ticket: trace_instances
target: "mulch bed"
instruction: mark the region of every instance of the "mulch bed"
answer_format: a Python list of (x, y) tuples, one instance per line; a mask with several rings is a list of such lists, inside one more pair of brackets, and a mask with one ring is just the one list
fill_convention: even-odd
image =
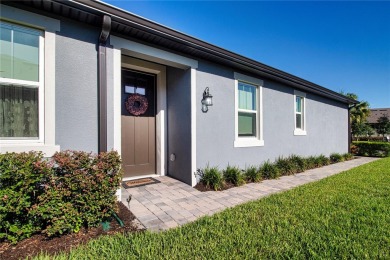
[[(198, 182), (200, 183), (193, 187), (199, 191), (203, 192), (210, 191), (215, 191), (215, 190), (209, 187), (206, 187), (202, 182)], [(229, 182), (225, 182), (222, 188), (217, 191), (221, 191), (229, 189), (235, 187), (234, 184), (233, 184)], [(246, 184), (250, 183), (252, 182), (246, 182)]]
[(137, 226), (133, 224), (134, 216), (123, 203), (119, 202), (118, 205), (119, 211), (118, 216), (124, 223), (124, 227), (121, 227), (116, 220), (111, 221), (109, 230), (104, 232), (101, 226), (93, 228), (81, 230), (79, 233), (71, 234), (66, 235), (49, 239), (42, 235), (35, 235), (27, 239), (20, 241), (18, 244), (14, 245), (4, 242), (0, 243), (0, 259), (5, 259), (9, 260), (18, 259), (23, 259), (34, 256), (42, 252), (47, 252), (50, 256), (60, 252), (69, 252), (70, 249), (86, 243), (90, 240), (103, 235), (110, 235), (118, 233), (125, 233), (138, 232), (140, 231)]

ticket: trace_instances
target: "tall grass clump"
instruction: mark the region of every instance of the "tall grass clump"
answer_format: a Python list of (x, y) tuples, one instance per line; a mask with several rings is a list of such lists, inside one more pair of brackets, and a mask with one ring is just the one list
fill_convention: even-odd
[(330, 159), (324, 155), (320, 155), (315, 157), (316, 167), (320, 167), (325, 166), (330, 164)]
[(244, 174), (247, 181), (256, 182), (258, 182), (262, 180), (262, 176), (261, 172), (258, 168), (254, 166), (250, 166), (245, 170)]
[(353, 154), (349, 153), (346, 153), (342, 155), (345, 161), (352, 160), (353, 158)]
[(278, 167), (274, 164), (268, 161), (267, 161), (263, 163), (263, 164), (259, 169), (264, 179), (275, 179), (281, 176), (281, 173)]
[(306, 163), (305, 161), (306, 167), (307, 170), (316, 168), (317, 167), (316, 162), (316, 158), (315, 156), (311, 156), (305, 159)]
[(214, 189), (215, 191), (220, 190), (223, 188), (223, 177), (220, 170), (216, 167), (211, 167), (207, 166), (206, 168), (202, 169), (198, 169), (198, 173), (197, 174), (200, 178), (200, 182), (201, 182), (208, 188)]
[(296, 167), (294, 163), (288, 158), (278, 157), (278, 158), (275, 162), (275, 164), (278, 168), (282, 176), (285, 175), (291, 175), (296, 173)]
[(330, 155), (330, 159), (331, 163), (343, 162), (344, 160), (344, 159), (343, 155), (342, 155), (338, 153), (333, 153)]
[(292, 155), (287, 159), (294, 165), (295, 171), (294, 173), (298, 173), (302, 172), (306, 170), (306, 162), (305, 158), (302, 157), (297, 155)]
[(245, 184), (244, 176), (243, 175), (242, 170), (241, 170), (237, 167), (232, 166), (228, 165), (226, 169), (223, 172), (223, 177), (226, 182), (230, 182), (231, 183), (235, 186), (240, 186), (244, 184)]

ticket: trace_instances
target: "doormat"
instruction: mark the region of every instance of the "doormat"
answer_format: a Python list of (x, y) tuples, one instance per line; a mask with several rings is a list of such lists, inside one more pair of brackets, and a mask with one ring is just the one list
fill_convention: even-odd
[(122, 182), (122, 186), (127, 189), (130, 188), (138, 187), (147, 185), (152, 184), (159, 183), (161, 182), (153, 178), (149, 177), (149, 178), (136, 179), (134, 180), (124, 181)]

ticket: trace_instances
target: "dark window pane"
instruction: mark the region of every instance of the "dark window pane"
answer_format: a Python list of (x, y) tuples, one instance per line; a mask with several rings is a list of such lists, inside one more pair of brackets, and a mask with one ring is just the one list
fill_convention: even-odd
[(296, 114), (296, 128), (298, 129), (302, 129), (302, 115), (300, 114)]
[(0, 85), (0, 138), (31, 137), (29, 138), (37, 139), (39, 130), (38, 101), (38, 88), (31, 88), (8, 85), (9, 86)]

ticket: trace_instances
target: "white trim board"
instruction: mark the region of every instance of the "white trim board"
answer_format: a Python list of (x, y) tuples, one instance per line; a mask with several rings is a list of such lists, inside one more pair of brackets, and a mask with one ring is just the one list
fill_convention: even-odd
[(112, 45), (117, 49), (121, 49), (123, 54), (131, 56), (137, 58), (165, 65), (183, 69), (194, 68), (198, 68), (198, 61), (192, 59), (159, 49), (146, 45), (114, 36), (110, 36), (110, 44)]

